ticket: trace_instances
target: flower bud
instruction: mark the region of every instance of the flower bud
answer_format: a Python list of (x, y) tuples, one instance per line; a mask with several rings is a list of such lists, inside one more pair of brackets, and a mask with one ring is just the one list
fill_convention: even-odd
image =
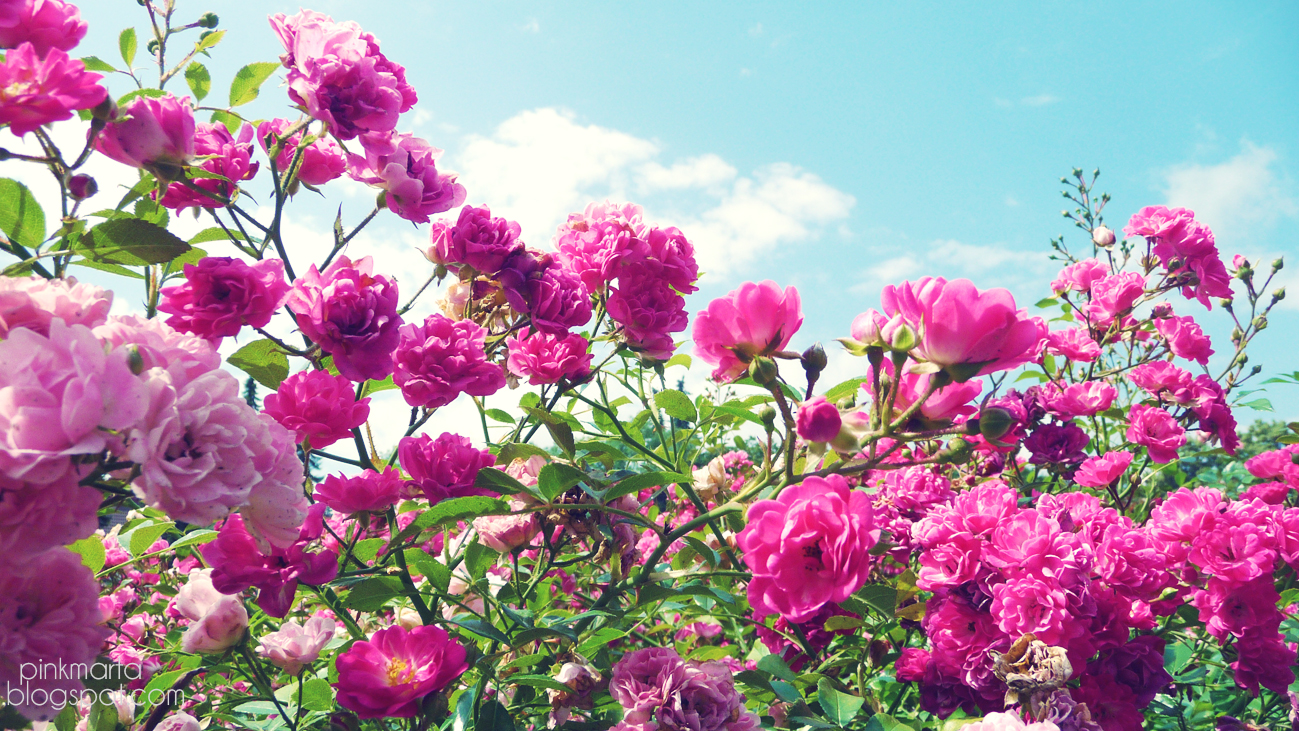
[(197, 21), (198, 27), (210, 29), (218, 27), (219, 18), (215, 13), (207, 12)]
[(817, 342), (805, 350), (800, 357), (805, 371), (818, 373), (824, 370), (829, 362), (825, 351), (821, 343)]
[(1282, 269), (1284, 264), (1283, 259), (1279, 257), (1272, 262), (1272, 269), (1273, 273), (1274, 273)]
[(1290, 456), (1291, 462), (1294, 464), (1299, 465), (1299, 453), (1291, 453)]
[(763, 423), (765, 428), (769, 431), (773, 429), (776, 417), (776, 412), (774, 408), (769, 405), (766, 406), (758, 412), (758, 416)]
[(117, 116), (117, 106), (115, 101), (110, 94), (103, 102), (91, 109), (91, 114), (93, 119), (101, 121), (109, 121), (113, 119)]
[(1113, 231), (1104, 225), (1096, 227), (1093, 231), (1092, 240), (1098, 246), (1105, 248), (1113, 245), (1116, 241), (1116, 237)]
[(98, 185), (94, 178), (85, 174), (78, 174), (69, 178), (67, 185), (70, 196), (75, 200), (79, 201), (84, 200), (95, 195), (98, 191)]
[(1262, 315), (1258, 315), (1253, 322), (1253, 326), (1254, 326), (1256, 330), (1262, 330), (1266, 328), (1268, 324), (1267, 318)]
[(908, 352), (917, 346), (917, 337), (915, 331), (908, 325), (904, 323), (899, 325), (893, 334), (890, 346), (893, 351), (903, 353)]
[(979, 432), (985, 439), (996, 440), (1008, 433), (1015, 426), (1016, 421), (1008, 410), (998, 407), (988, 407), (981, 410), (979, 418)]
[(936, 456), (939, 463), (960, 464), (967, 462), (973, 455), (973, 447), (970, 442), (960, 437), (953, 437), (946, 445)]
[(140, 375), (145, 368), (144, 360), (137, 344), (131, 344), (126, 347), (128, 361), (128, 365), (131, 371), (135, 375)]
[(1281, 287), (1276, 290), (1272, 293), (1272, 299), (1273, 303), (1281, 301), (1285, 298), (1285, 288)]
[(779, 375), (777, 365), (772, 359), (762, 356), (758, 356), (751, 361), (748, 369), (750, 377), (759, 385), (766, 386), (774, 383)]

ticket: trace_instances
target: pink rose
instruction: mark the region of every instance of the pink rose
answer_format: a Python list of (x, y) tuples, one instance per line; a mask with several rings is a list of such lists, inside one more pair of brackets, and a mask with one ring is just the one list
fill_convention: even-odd
[(447, 211), (463, 204), (466, 197), (465, 187), (456, 182), (456, 174), (439, 174), (435, 163), (444, 151), (433, 147), (426, 141), (409, 134), (394, 134), (391, 139), (374, 145), (367, 137), (362, 140), (366, 152), (364, 156), (352, 154), (348, 157), (349, 175), (355, 180), (387, 191), (386, 204), (390, 211), (407, 220), (417, 223), (428, 223), (430, 215)]
[[(13, 49), (27, 43), (32, 45), (38, 55), (45, 56), (53, 50), (64, 52), (70, 51), (78, 45), (87, 32), (87, 23), (82, 21), (77, 7), (63, 0), (9, 0), (5, 4), (10, 6), (0, 13), (0, 48)], [(0, 88), (7, 86), (0, 82)]]
[(1017, 366), (1032, 359), (1035, 347), (1046, 334), (1046, 327), (1040, 318), (1029, 318), (1024, 310), (1017, 309), (1011, 293), (1004, 289), (979, 290), (969, 281), (926, 277), (918, 281), (886, 286), (882, 295), (883, 312), (890, 317), (901, 313), (904, 322), (914, 330), (918, 338), (918, 344), (913, 353), (918, 359), (944, 366), (958, 383), (977, 375), (985, 375)]
[(610, 317), (623, 328), (623, 336), (631, 349), (655, 360), (668, 360), (675, 349), (673, 333), (684, 331), (689, 323), (684, 298), (668, 281), (655, 275), (647, 268), (631, 267), (619, 275), (616, 287), (611, 289), (606, 306)]
[(1186, 442), (1185, 430), (1179, 425), (1168, 412), (1159, 408), (1139, 404), (1132, 406), (1129, 415), (1129, 425), (1126, 435), (1129, 442), (1147, 447), (1152, 461), (1162, 464), (1170, 462), (1177, 458), (1177, 452)]
[(156, 731), (202, 731), (202, 727), (199, 720), (184, 712), (177, 712), (170, 715), (159, 723), (156, 727)]
[(1101, 353), (1101, 348), (1091, 336), (1087, 327), (1077, 327), (1047, 333), (1045, 343), (1047, 353), (1061, 356), (1077, 362), (1093, 362)]
[(112, 159), (129, 166), (156, 170), (165, 178), (174, 179), (179, 173), (177, 166), (188, 164), (195, 154), (196, 125), (188, 98), (180, 99), (168, 94), (159, 98), (139, 96), (118, 111), (116, 117), (106, 126), (97, 139), (96, 149)]
[(385, 467), (381, 473), (367, 469), (358, 476), (348, 477), (330, 475), (316, 485), (315, 498), (337, 512), (348, 514), (363, 512), (381, 512), (395, 505), (400, 498), (403, 482), (400, 472), (390, 467)]
[(1174, 316), (1164, 319), (1158, 319), (1154, 321), (1156, 331), (1164, 338), (1173, 354), (1178, 357), (1207, 365), (1208, 359), (1214, 353), (1210, 339), (1191, 316)]
[(489, 451), (476, 449), (465, 436), (444, 432), (435, 440), (425, 434), (401, 439), (398, 446), (399, 463), (411, 477), (410, 485), (422, 491), (431, 504), (435, 504), (445, 499), (476, 495), (492, 495), (490, 491), (473, 486), (479, 471), (494, 464), (496, 459)]
[(400, 329), (400, 339), (392, 357), (394, 365), (394, 382), (400, 389), (407, 404), (435, 408), (451, 404), (462, 392), (481, 397), (493, 394), (505, 385), (505, 376), (500, 366), (488, 360), (484, 351), (487, 331), (470, 320), (454, 321), (440, 314), (432, 314), (421, 324), (407, 324)]
[(354, 262), (343, 255), (322, 273), (314, 265), (296, 280), (285, 304), (298, 316), (298, 324), (303, 333), (333, 357), (340, 374), (353, 381), (382, 380), (393, 372), (392, 354), (400, 338), (401, 317), (398, 313), (398, 289), (394, 280), (382, 275), (374, 275), (372, 257), (365, 257)]
[(1139, 365), (1128, 372), (1127, 376), (1130, 381), (1154, 396), (1174, 403), (1185, 404), (1190, 402), (1193, 396), (1192, 389), (1192, 377), (1188, 372), (1167, 361), (1153, 361)]
[(1074, 480), (1079, 486), (1095, 488), (1103, 488), (1109, 485), (1122, 476), (1133, 460), (1133, 456), (1130, 452), (1120, 451), (1111, 451), (1101, 456), (1089, 458), (1082, 463), (1074, 476)]
[[(71, 119), (75, 111), (93, 108), (105, 100), (108, 92), (96, 82), (102, 80), (102, 75), (87, 72), (82, 62), (71, 58), (61, 50), (53, 49), (41, 58), (31, 44), (25, 43), (8, 52), (0, 68), (0, 87), (7, 91), (0, 106), (0, 125), (7, 125), (13, 134), (22, 137), (46, 124)], [(4, 29), (0, 29), (0, 36), (4, 36)]]
[(259, 170), (260, 163), (251, 161), (253, 128), (245, 122), (236, 138), (223, 123), (196, 123), (193, 150), (195, 155), (203, 159), (197, 167), (201, 170), (221, 176), (226, 179), (200, 178), (190, 182), (205, 193), (178, 182), (171, 183), (158, 203), (164, 207), (179, 211), (189, 208), (221, 208), (227, 204), (223, 201), (237, 198), (239, 182), (252, 179)]
[(166, 323), (179, 331), (193, 333), (218, 345), (223, 338), (236, 336), (245, 324), (258, 328), (264, 327), (282, 304), (289, 290), (281, 260), (272, 258), (248, 264), (239, 259), (227, 257), (205, 257), (196, 264), (184, 264), (185, 284), (166, 287), (161, 290), (162, 300), (158, 307), (159, 312), (171, 314)]
[(465, 648), (439, 627), (421, 626), (408, 631), (398, 625), (377, 631), (368, 641), (358, 641), (337, 658), (338, 680), (335, 684), (339, 704), (355, 712), (360, 719), (396, 717), (409, 718), (416, 716), (422, 698), (445, 687), (468, 668)]
[(532, 333), (525, 330), (504, 341), (509, 351), (507, 366), (509, 371), (520, 378), (527, 377), (531, 385), (553, 384), (565, 379), (578, 381), (586, 377), (590, 372), (593, 355), (589, 351), (589, 341), (575, 333), (560, 336), (539, 332)]
[(865, 583), (869, 572), (869, 552), (880, 538), (869, 496), (863, 492), (851, 490), (842, 476), (832, 475), (827, 478), (811, 477), (782, 491), (777, 499), (757, 501), (748, 510), (748, 526), (735, 538), (754, 577), (747, 588), (756, 617), (776, 613), (792, 622), (805, 621), (827, 603), (843, 601)]
[(829, 442), (837, 437), (842, 425), (842, 420), (838, 408), (823, 397), (819, 396), (806, 401), (798, 410), (796, 416), (796, 425), (798, 436), (807, 442)]
[(66, 325), (81, 325), (94, 328), (106, 322), (113, 300), (113, 292), (87, 283), (80, 283), (73, 277), (49, 280), (39, 276), (25, 277), (0, 277), (0, 338), (6, 337), (14, 328), (27, 328), (48, 336), (51, 321), (56, 318), (62, 319)]
[(741, 377), (754, 357), (765, 356), (784, 350), (803, 322), (799, 296), (796, 288), (788, 287), (783, 292), (775, 282), (769, 280), (759, 283), (747, 282), (723, 297), (712, 301), (705, 310), (697, 314), (693, 331), (696, 356), (715, 367), (712, 375), (715, 380), (729, 382)]
[[(286, 173), (301, 149), (300, 160), (296, 179), (310, 186), (321, 186), (343, 175), (347, 168), (347, 155), (338, 144), (327, 136), (321, 136), (310, 144), (302, 147), (305, 130), (300, 130), (286, 141), (275, 161), (277, 171), (281, 175)], [(275, 137), (280, 137), (295, 124), (289, 120), (276, 118), (262, 122), (257, 128), (257, 140), (264, 152), (268, 153), (274, 145)]]
[(248, 625), (249, 617), (241, 599), (237, 596), (224, 595), (212, 586), (212, 569), (190, 571), (187, 582), (173, 600), (172, 605), (190, 624), (181, 638), (181, 646), (184, 652), (214, 654), (222, 652), (241, 640)]
[(314, 616), (303, 624), (292, 621), (287, 621), (281, 624), (278, 630), (262, 637), (257, 648), (258, 653), (291, 676), (297, 676), (304, 667), (308, 666), (317, 660), (320, 652), (333, 637), (338, 625), (334, 619), (323, 616)]
[(909, 647), (902, 649), (900, 656), (895, 662), (895, 677), (900, 682), (916, 682), (923, 679), (926, 667), (930, 660), (930, 652), (920, 648)]
[[(472, 524), (482, 542), (499, 553), (509, 553), (515, 549), (529, 544), (539, 532), (541, 525), (536, 513), (519, 513), (510, 515), (486, 516), (476, 518)], [(510, 510), (522, 510), (530, 506), (522, 500), (510, 500)]]
[(587, 290), (593, 293), (602, 293), (607, 285), (618, 277), (624, 264), (640, 263), (649, 255), (647, 239), (649, 228), (643, 220), (643, 210), (638, 204), (614, 204), (606, 201), (602, 203), (591, 202), (583, 212), (570, 214), (566, 222), (560, 225), (554, 239), (555, 248), (565, 267), (579, 276)]
[[(493, 218), (488, 207), (465, 206), (461, 210), (457, 221), (435, 245), (438, 252), (438, 262), (458, 272), (460, 265), (466, 265), (482, 274), (495, 275), (511, 255), (523, 249), (523, 243), (519, 239), (521, 228), (519, 223), (502, 218)], [(436, 227), (432, 235), (437, 236), (439, 232)]]
[(1093, 283), (1099, 279), (1109, 275), (1110, 269), (1109, 265), (1094, 258), (1089, 258), (1064, 267), (1051, 285), (1052, 290), (1058, 293), (1072, 291), (1089, 292)]
[(263, 410), (296, 436), (296, 442), (310, 449), (322, 449), (340, 440), (350, 438), (353, 429), (365, 423), (369, 416), (369, 397), (357, 400), (351, 382), (344, 376), (334, 376), (323, 370), (307, 370), (291, 375), (281, 383), (276, 393), (266, 396)]
[(1023, 634), (1032, 633), (1047, 644), (1058, 645), (1067, 637), (1065, 625), (1073, 620), (1068, 611), (1068, 600), (1063, 590), (1058, 586), (1031, 576), (1024, 576), (996, 585), (992, 590), (993, 596), (991, 611), (1001, 629), (1010, 637), (1018, 637)]
[(112, 348), (132, 347), (139, 355), (144, 369), (165, 368), (175, 365), (186, 379), (191, 379), (220, 367), (221, 357), (208, 341), (191, 334), (176, 331), (159, 318), (146, 319), (135, 315), (110, 317), (107, 323), (94, 328), (94, 334)]
[(83, 475), (75, 469), (48, 484), (31, 483), (14, 480), (0, 471), (0, 554), (12, 557), (30, 557), (58, 546), (62, 546), (90, 536), (98, 527), (98, 509), (103, 496), (94, 488), (77, 484)]
[(1104, 277), (1093, 282), (1091, 290), (1091, 301), (1088, 308), (1088, 314), (1094, 324), (1106, 326), (1116, 318), (1130, 311), (1134, 304), (1144, 294), (1145, 278), (1138, 272), (1127, 272)]
[(1039, 393), (1044, 397), (1045, 407), (1048, 411), (1064, 419), (1069, 419), (1079, 416), (1092, 416), (1110, 408), (1119, 393), (1114, 387), (1102, 381), (1090, 381), (1068, 385), (1062, 390), (1053, 383), (1047, 383)]

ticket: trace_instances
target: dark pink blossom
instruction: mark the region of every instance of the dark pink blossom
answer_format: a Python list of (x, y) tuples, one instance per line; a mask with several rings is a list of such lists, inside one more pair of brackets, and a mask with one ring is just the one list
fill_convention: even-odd
[(689, 322), (684, 298), (664, 280), (647, 273), (620, 275), (616, 288), (610, 291), (606, 307), (611, 318), (621, 326), (628, 346), (652, 359), (663, 360), (670, 358), (675, 348), (672, 334), (685, 330)]
[(334, 376), (323, 370), (308, 370), (293, 374), (281, 383), (276, 393), (266, 396), (263, 410), (295, 435), (297, 443), (309, 449), (322, 449), (340, 440), (351, 438), (353, 429), (365, 423), (369, 415), (369, 397), (357, 400), (351, 382), (344, 376)]
[(170, 184), (159, 202), (164, 207), (177, 210), (193, 207), (204, 208), (221, 208), (238, 196), (238, 182), (252, 179), (259, 170), (260, 163), (251, 161), (254, 129), (251, 125), (243, 123), (236, 138), (222, 123), (209, 124), (200, 122), (196, 124), (193, 153), (203, 159), (197, 167), (206, 172), (222, 176), (223, 179), (199, 178), (188, 182), (206, 193), (178, 182)]
[(82, 61), (69, 58), (62, 50), (54, 49), (41, 57), (31, 44), (25, 43), (7, 53), (0, 67), (0, 125), (7, 125), (13, 134), (22, 137), (46, 124), (71, 119), (75, 111), (95, 107), (107, 97), (107, 91), (97, 83), (103, 76), (86, 71)]
[(1047, 333), (1045, 342), (1046, 352), (1053, 355), (1059, 355), (1077, 362), (1092, 362), (1100, 355), (1101, 351), (1099, 344), (1092, 338), (1087, 327), (1078, 327)]
[(1158, 319), (1154, 321), (1156, 331), (1164, 338), (1173, 354), (1178, 357), (1206, 365), (1210, 356), (1214, 354), (1210, 339), (1191, 316), (1174, 316), (1163, 319)]
[(1193, 397), (1192, 380), (1190, 373), (1168, 361), (1151, 361), (1137, 366), (1126, 374), (1129, 380), (1155, 397), (1174, 403), (1189, 404)]
[(401, 465), (410, 476), (409, 485), (423, 492), (429, 502), (434, 504), (449, 498), (494, 494), (489, 491), (475, 486), (475, 481), (480, 470), (495, 464), (495, 457), (488, 451), (474, 448), (468, 438), (453, 433), (444, 433), (434, 440), (425, 434), (403, 438), (398, 444), (398, 455)]
[(367, 641), (357, 641), (337, 658), (338, 681), (334, 683), (339, 704), (357, 714), (359, 719), (392, 718), (412, 718), (419, 712), (421, 700), (426, 696), (442, 689), (468, 669), (466, 648), (437, 626), (421, 626), (408, 630), (400, 626), (392, 626), (378, 631)]
[(447, 230), (445, 236), (440, 237), (437, 228), (433, 231), (435, 249), (438, 253), (438, 262), (456, 270), (463, 264), (482, 274), (495, 275), (511, 255), (523, 249), (523, 242), (519, 240), (521, 229), (519, 223), (502, 218), (493, 218), (489, 209), (485, 206), (480, 208), (465, 206), (461, 210), (456, 224)]
[(346, 477), (339, 475), (329, 475), (315, 487), (315, 498), (337, 512), (348, 514), (363, 512), (381, 512), (395, 505), (401, 497), (403, 480), (399, 471), (390, 467), (385, 467), (382, 472), (366, 470), (356, 477)]
[(139, 96), (120, 109), (97, 138), (96, 149), (110, 158), (126, 165), (158, 172), (163, 178), (174, 179), (180, 175), (179, 166), (189, 164), (195, 153), (196, 124), (188, 97), (180, 99), (169, 94), (158, 98)]
[(828, 402), (824, 397), (819, 396), (807, 401), (799, 407), (796, 417), (796, 424), (798, 436), (807, 442), (830, 442), (838, 435), (842, 424), (842, 419), (838, 409), (835, 405)]
[(723, 297), (710, 302), (707, 309), (697, 314), (692, 333), (697, 357), (714, 366), (713, 379), (724, 382), (733, 381), (743, 375), (749, 364), (755, 357), (768, 356), (784, 350), (803, 322), (800, 299), (796, 288), (788, 287), (783, 290), (774, 282), (768, 280), (759, 283), (747, 282)]
[[(297, 180), (312, 186), (320, 186), (340, 177), (347, 169), (347, 155), (338, 144), (328, 137), (322, 137), (302, 148)], [(263, 121), (257, 128), (257, 142), (267, 154), (274, 145), (274, 136), (281, 136), (295, 124), (283, 118)], [(282, 149), (275, 162), (278, 171), (281, 175), (289, 169), (301, 145), (305, 132), (301, 130), (284, 142)]]
[[(533, 327), (538, 330), (556, 335), (561, 335), (590, 321), (592, 314), (590, 296), (578, 277), (568, 270), (552, 263), (541, 269), (539, 275), (528, 279), (520, 291), (525, 304), (521, 311), (529, 315)], [(610, 315), (615, 307), (610, 303)]]
[(386, 276), (373, 274), (373, 261), (369, 256), (353, 262), (345, 256), (341, 256), (322, 273), (314, 265), (296, 280), (285, 304), (298, 316), (298, 324), (303, 333), (333, 357), (339, 372), (351, 380), (383, 379), (393, 372), (392, 352), (397, 347), (402, 319), (397, 313), (398, 295), (397, 284)]
[(385, 201), (388, 209), (402, 218), (417, 223), (428, 223), (432, 214), (444, 212), (462, 204), (466, 196), (466, 189), (456, 181), (456, 174), (439, 173), (435, 164), (443, 151), (410, 134), (395, 134), (380, 144), (374, 144), (364, 137), (365, 155), (352, 154), (348, 156), (349, 175), (355, 180), (386, 191)]
[(266, 326), (289, 292), (281, 259), (270, 258), (248, 264), (242, 260), (229, 257), (205, 257), (196, 264), (184, 264), (185, 283), (163, 288), (158, 311), (172, 315), (165, 322), (178, 331), (192, 333), (218, 345), (223, 338), (237, 336), (244, 325), (260, 328)]
[(1129, 413), (1129, 425), (1126, 435), (1129, 442), (1148, 448), (1151, 460), (1160, 464), (1168, 463), (1177, 458), (1177, 452), (1186, 442), (1185, 430), (1179, 425), (1168, 412), (1160, 408), (1137, 404), (1132, 407)]
[(1088, 313), (1094, 324), (1099, 324), (1103, 327), (1108, 327), (1113, 320), (1127, 313), (1144, 293), (1145, 279), (1139, 272), (1127, 272), (1097, 279), (1092, 285)]
[[(17, 48), (25, 43), (31, 44), (38, 55), (45, 56), (52, 50), (67, 52), (76, 47), (85, 36), (88, 26), (80, 17), (79, 9), (74, 5), (63, 0), (8, 0), (5, 4), (11, 6), (0, 14), (11, 13), (0, 25), (0, 48), (10, 49)], [(0, 82), (0, 89), (6, 85)]]
[(507, 366), (510, 372), (521, 378), (527, 378), (530, 385), (554, 384), (564, 379), (575, 381), (583, 379), (590, 373), (593, 356), (589, 351), (589, 341), (575, 333), (559, 336), (541, 332), (532, 333), (523, 331), (505, 341), (509, 351)]
[(1089, 292), (1093, 283), (1097, 280), (1110, 274), (1110, 269), (1109, 265), (1094, 258), (1090, 258), (1071, 264), (1062, 269), (1051, 285), (1052, 290), (1058, 293), (1073, 291), (1084, 292)]
[(1101, 456), (1089, 458), (1083, 462), (1075, 473), (1073, 478), (1076, 483), (1085, 487), (1102, 488), (1111, 484), (1123, 474), (1131, 463), (1133, 458), (1131, 453), (1123, 451), (1111, 451)]
[(463, 393), (481, 397), (490, 395), (505, 386), (505, 376), (500, 366), (488, 360), (484, 352), (487, 330), (469, 320), (456, 321), (439, 314), (432, 314), (421, 324), (409, 324), (401, 327), (399, 343), (393, 354), (394, 379), (408, 405), (435, 408), (447, 405)]

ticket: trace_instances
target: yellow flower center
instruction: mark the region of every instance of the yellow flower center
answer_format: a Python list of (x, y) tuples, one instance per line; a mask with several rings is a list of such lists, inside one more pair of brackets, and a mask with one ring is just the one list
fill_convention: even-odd
[(390, 687), (410, 682), (415, 674), (414, 669), (410, 668), (406, 662), (399, 658), (390, 658), (386, 671), (387, 683)]

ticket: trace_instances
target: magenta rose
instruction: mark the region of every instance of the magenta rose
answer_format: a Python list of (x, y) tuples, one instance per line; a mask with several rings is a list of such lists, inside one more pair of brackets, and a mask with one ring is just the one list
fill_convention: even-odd
[(570, 214), (566, 222), (560, 225), (554, 241), (558, 256), (565, 267), (579, 276), (587, 290), (593, 293), (603, 292), (607, 284), (617, 278), (623, 265), (643, 261), (649, 254), (647, 241), (648, 228), (644, 222), (642, 208), (634, 203), (614, 204), (607, 201), (603, 203), (590, 203), (582, 213)]
[(66, 325), (83, 325), (92, 329), (105, 323), (112, 305), (113, 292), (87, 283), (80, 283), (74, 276), (49, 280), (39, 276), (25, 277), (0, 277), (0, 338), (6, 337), (15, 328), (31, 329), (42, 335), (48, 335), (51, 321), (56, 318), (63, 320)]
[(550, 263), (541, 270), (539, 276), (528, 279), (520, 291), (526, 304), (523, 311), (529, 314), (533, 328), (556, 335), (561, 335), (590, 321), (592, 314), (592, 308), (589, 295), (578, 277), (567, 269)]
[(1045, 342), (1046, 352), (1053, 355), (1059, 355), (1074, 361), (1083, 362), (1093, 362), (1102, 353), (1099, 345), (1091, 336), (1087, 327), (1078, 327), (1047, 333)]
[(539, 332), (532, 333), (525, 331), (505, 340), (509, 351), (507, 367), (510, 372), (521, 378), (528, 378), (531, 385), (553, 384), (565, 379), (575, 381), (580, 380), (590, 373), (593, 355), (589, 352), (589, 342), (575, 332), (560, 336)]
[(811, 477), (782, 491), (777, 499), (757, 501), (748, 510), (748, 524), (736, 539), (753, 577), (748, 587), (749, 598), (757, 617), (775, 613), (795, 623), (804, 621), (827, 603), (843, 601), (865, 583), (869, 572), (869, 552), (879, 540), (880, 530), (876, 525), (871, 497), (864, 492), (851, 490), (842, 476), (832, 475), (826, 478)]
[(715, 367), (712, 375), (717, 381), (730, 382), (742, 376), (755, 356), (768, 356), (784, 349), (803, 322), (800, 300), (796, 288), (789, 287), (782, 291), (774, 282), (769, 280), (759, 283), (747, 282), (723, 297), (712, 301), (704, 311), (697, 314), (692, 334), (697, 356)]
[(79, 60), (72, 59), (61, 50), (53, 49), (41, 58), (31, 44), (25, 43), (8, 53), (0, 67), (0, 89), (5, 89), (5, 95), (0, 106), (0, 126), (7, 125), (12, 133), (21, 137), (47, 124), (72, 118), (75, 111), (92, 108), (104, 101), (108, 92), (97, 83), (103, 76), (86, 71), (84, 64)]
[(1118, 451), (1111, 451), (1101, 456), (1089, 458), (1082, 463), (1074, 476), (1074, 481), (1083, 487), (1103, 488), (1111, 484), (1124, 473), (1133, 460), (1133, 456), (1130, 452)]
[(199, 122), (196, 126), (193, 144), (195, 156), (205, 158), (197, 165), (200, 170), (220, 176), (225, 179), (201, 178), (190, 181), (198, 190), (178, 182), (170, 184), (159, 202), (164, 207), (178, 211), (188, 208), (221, 208), (238, 195), (238, 182), (252, 179), (259, 170), (260, 163), (251, 161), (253, 130), (252, 125), (244, 124), (236, 137), (221, 123), (210, 124)]
[(283, 261), (272, 258), (257, 261), (250, 265), (239, 259), (228, 257), (205, 257), (196, 264), (184, 265), (185, 284), (162, 288), (158, 311), (172, 315), (165, 321), (178, 331), (192, 333), (219, 345), (222, 338), (236, 336), (245, 324), (258, 328), (266, 326), (289, 292), (289, 286), (284, 277)]
[(895, 662), (895, 678), (901, 682), (918, 682), (924, 678), (926, 668), (930, 660), (930, 652), (920, 648), (909, 647), (902, 650), (900, 656)]
[(822, 396), (818, 396), (807, 401), (799, 408), (796, 417), (796, 424), (798, 436), (807, 442), (830, 442), (837, 437), (842, 426), (842, 418), (837, 407), (829, 402)]
[(351, 438), (353, 429), (365, 423), (369, 415), (369, 398), (356, 399), (351, 382), (344, 376), (334, 376), (323, 370), (308, 370), (291, 375), (281, 383), (276, 393), (267, 396), (264, 402), (264, 411), (297, 436), (295, 440), (311, 449), (321, 449), (343, 439)]
[(502, 218), (493, 218), (489, 209), (485, 206), (480, 208), (466, 206), (461, 209), (457, 223), (449, 229), (446, 243), (443, 248), (443, 263), (451, 265), (466, 265), (483, 274), (494, 275), (500, 270), (508, 257), (523, 248), (523, 244), (519, 239), (521, 228), (519, 223)]
[(337, 657), (338, 680), (335, 684), (339, 704), (356, 713), (360, 719), (385, 718), (412, 718), (418, 713), (422, 698), (445, 687), (468, 668), (465, 648), (439, 627), (423, 626), (408, 630), (398, 625), (377, 631), (368, 641), (358, 641)]
[[(347, 155), (338, 144), (328, 137), (321, 137), (305, 147), (301, 145), (305, 132), (300, 130), (286, 141), (275, 161), (278, 172), (282, 174), (288, 170), (301, 148), (300, 161), (296, 179), (310, 186), (321, 186), (343, 175), (347, 169)], [(257, 142), (267, 154), (274, 145), (275, 137), (281, 136), (295, 124), (289, 120), (276, 118), (262, 122), (257, 128)]]
[(500, 366), (488, 360), (484, 352), (487, 331), (472, 321), (454, 321), (440, 314), (432, 314), (421, 324), (411, 324), (401, 327), (399, 344), (393, 354), (394, 380), (409, 405), (436, 408), (452, 403), (462, 392), (481, 397), (493, 394), (505, 385), (505, 376)]
[[(6, 0), (7, 9), (0, 11), (0, 48), (12, 49), (27, 43), (31, 45), (39, 56), (46, 56), (52, 50), (67, 52), (76, 47), (85, 36), (88, 26), (80, 17), (79, 9), (74, 5), (63, 0)], [(8, 86), (0, 82), (0, 88)]]
[(1168, 412), (1159, 408), (1138, 404), (1131, 407), (1129, 414), (1129, 426), (1126, 433), (1127, 441), (1147, 448), (1152, 461), (1162, 464), (1170, 462), (1177, 458), (1177, 452), (1186, 442), (1185, 431)]
[(1128, 380), (1158, 398), (1181, 404), (1188, 403), (1192, 397), (1192, 378), (1190, 373), (1168, 361), (1152, 361), (1137, 366), (1127, 373)]
[(1191, 316), (1174, 316), (1163, 319), (1158, 319), (1154, 321), (1156, 331), (1164, 338), (1173, 354), (1178, 357), (1206, 365), (1210, 356), (1214, 354), (1210, 339)]
[(1088, 310), (1089, 317), (1097, 324), (1107, 327), (1113, 319), (1127, 313), (1144, 293), (1146, 279), (1138, 272), (1127, 272), (1100, 278), (1093, 283), (1091, 291), (1092, 298)]
[(443, 433), (435, 440), (425, 434), (401, 439), (398, 446), (398, 455), (401, 465), (410, 476), (410, 486), (421, 491), (432, 504), (451, 498), (478, 495), (492, 495), (490, 491), (474, 486), (479, 470), (495, 465), (495, 457), (488, 451), (474, 448), (468, 438), (453, 433)]
[(454, 174), (439, 174), (435, 163), (443, 151), (410, 134), (396, 134), (378, 143), (371, 143), (370, 138), (363, 138), (366, 155), (351, 154), (348, 158), (349, 174), (353, 179), (386, 191), (386, 204), (390, 211), (407, 220), (417, 223), (428, 223), (430, 215), (447, 211), (463, 203), (466, 196), (465, 188), (457, 182)]
[(976, 375), (984, 375), (1018, 366), (1033, 359), (1035, 347), (1046, 334), (1046, 327), (1040, 318), (1029, 318), (1024, 310), (1017, 309), (1011, 293), (1004, 289), (979, 290), (969, 281), (926, 277), (918, 281), (886, 286), (882, 295), (882, 310), (890, 318), (898, 314), (915, 332), (919, 342), (913, 353), (917, 358), (943, 366), (958, 383)]
[(304, 334), (332, 356), (339, 372), (351, 380), (383, 379), (393, 372), (392, 353), (399, 341), (402, 321), (398, 313), (398, 292), (396, 283), (386, 276), (373, 274), (373, 260), (368, 256), (354, 262), (341, 256), (322, 273), (314, 265), (296, 280), (285, 304), (298, 316), (298, 324)]
[(140, 95), (118, 111), (114, 119), (108, 123), (97, 139), (96, 150), (125, 165), (157, 171), (163, 178), (174, 179), (179, 173), (178, 166), (189, 164), (195, 153), (196, 124), (188, 98), (179, 99), (169, 94), (158, 99)]
[(672, 334), (685, 330), (688, 324), (684, 298), (664, 280), (642, 270), (640, 273), (625, 273), (620, 276), (616, 287), (610, 291), (606, 305), (609, 316), (622, 327), (624, 337), (629, 347), (654, 360), (668, 360), (676, 348)]
[(381, 512), (395, 505), (400, 498), (404, 481), (399, 471), (386, 466), (382, 472), (366, 470), (356, 477), (346, 477), (339, 475), (330, 475), (316, 485), (315, 498), (337, 512), (347, 514), (362, 512)]
[(1063, 419), (1069, 419), (1079, 416), (1092, 416), (1110, 408), (1118, 394), (1114, 387), (1102, 381), (1090, 381), (1081, 383), (1069, 384), (1062, 389), (1050, 382), (1037, 390), (1039, 397), (1047, 411)]

